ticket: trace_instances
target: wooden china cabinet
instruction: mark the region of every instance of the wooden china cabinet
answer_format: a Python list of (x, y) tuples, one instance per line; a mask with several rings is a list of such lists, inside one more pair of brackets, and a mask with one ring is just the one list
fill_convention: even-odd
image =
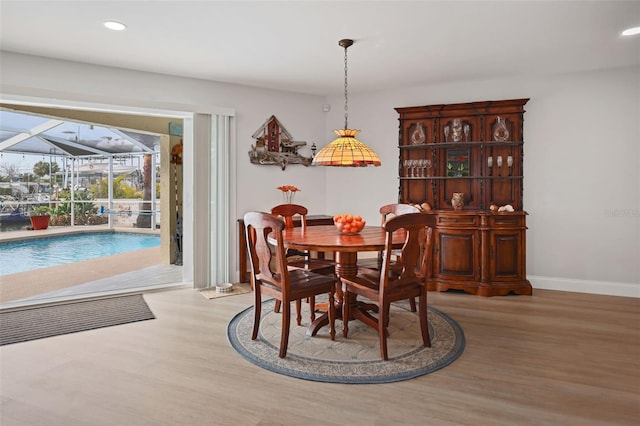
[[(428, 203), (432, 209), (426, 212), (437, 216), (434, 238), (433, 275), (430, 279), (429, 290), (457, 289), (483, 296), (505, 295), (511, 293), (531, 295), (533, 290), (526, 276), (526, 213), (523, 209), (523, 122), (524, 106), (529, 99), (506, 100), (395, 108), (399, 115), (399, 202), (411, 204)], [(463, 207), (451, 205), (454, 194), (463, 201)], [(512, 206), (513, 211), (497, 211), (506, 204)]]

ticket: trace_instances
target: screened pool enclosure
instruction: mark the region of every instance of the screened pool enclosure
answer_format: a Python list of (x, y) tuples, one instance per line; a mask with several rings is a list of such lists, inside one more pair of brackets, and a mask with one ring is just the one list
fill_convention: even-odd
[(29, 216), (35, 209), (46, 210), (52, 215), (51, 224), (67, 226), (103, 224), (108, 223), (109, 227), (120, 226), (155, 228), (159, 223), (160, 153), (161, 135), (33, 114), (2, 108), (0, 114), (0, 195), (3, 223)]

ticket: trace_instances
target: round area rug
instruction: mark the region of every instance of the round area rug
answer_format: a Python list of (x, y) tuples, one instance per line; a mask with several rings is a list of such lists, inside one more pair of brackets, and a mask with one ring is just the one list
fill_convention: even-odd
[(253, 322), (253, 307), (249, 307), (235, 316), (229, 323), (227, 333), (230, 344), (242, 356), (253, 364), (276, 373), (307, 380), (338, 383), (385, 383), (406, 380), (430, 373), (449, 365), (461, 355), (465, 346), (465, 337), (462, 329), (455, 321), (434, 307), (428, 307), (428, 321), (432, 347), (427, 348), (422, 345), (418, 315), (410, 311), (408, 304), (392, 304), (390, 314), (389, 335), (387, 341), (389, 360), (384, 362), (380, 357), (378, 334), (376, 330), (357, 320), (349, 322), (349, 338), (342, 337), (342, 320), (336, 320), (336, 341), (330, 341), (328, 326), (321, 328), (315, 337), (306, 336), (309, 320), (308, 304), (303, 304), (303, 319), (301, 327), (297, 325), (295, 319), (295, 309), (292, 305), (292, 318), (287, 356), (283, 359), (278, 357), (281, 328), (281, 313), (273, 313), (274, 299), (263, 301), (261, 322), (258, 338), (251, 341)]

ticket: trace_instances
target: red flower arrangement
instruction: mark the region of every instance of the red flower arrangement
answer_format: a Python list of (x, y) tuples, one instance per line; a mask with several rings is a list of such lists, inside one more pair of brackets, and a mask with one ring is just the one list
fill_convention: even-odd
[(294, 198), (295, 193), (302, 190), (293, 185), (283, 185), (276, 188), (282, 192), (285, 199), (286, 203), (291, 204)]

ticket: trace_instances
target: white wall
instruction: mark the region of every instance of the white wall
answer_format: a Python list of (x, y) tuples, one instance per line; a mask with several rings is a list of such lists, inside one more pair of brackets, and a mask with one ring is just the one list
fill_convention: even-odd
[[(327, 171), (327, 210), (338, 212), (344, 210), (361, 214), (368, 220), (376, 220), (377, 206), (398, 200), (398, 116), (393, 107), (518, 98), (531, 98), (525, 107), (524, 124), (525, 155), (524, 208), (529, 212), (527, 242), (527, 274), (534, 287), (640, 297), (640, 69), (634, 68), (542, 77), (516, 78), (510, 80), (465, 82), (445, 85), (413, 87), (408, 89), (364, 94), (349, 94), (349, 127), (361, 129), (360, 139), (371, 146), (381, 157), (382, 167), (353, 170), (336, 169)], [(341, 97), (329, 99), (333, 109), (327, 116), (327, 128), (340, 127), (342, 122)], [(357, 205), (353, 203), (354, 194), (362, 194)]]
[[(4, 52), (0, 52), (0, 96), (15, 99), (42, 99), (51, 105), (112, 107), (117, 110), (122, 106), (138, 108), (142, 110), (180, 111), (210, 113), (236, 111), (234, 120), (236, 139), (234, 149), (237, 162), (232, 179), (231, 197), (236, 208), (231, 213), (232, 218), (240, 217), (248, 210), (266, 210), (282, 202), (282, 193), (275, 187), (285, 184), (297, 185), (302, 190), (294, 200), (306, 205), (313, 214), (325, 214), (325, 169), (290, 165), (283, 172), (278, 166), (260, 166), (249, 163), (248, 151), (255, 141), (250, 137), (271, 115), (275, 115), (296, 140), (319, 143), (324, 139), (323, 97), (272, 91), (227, 84), (62, 61)], [(237, 271), (235, 219), (232, 226), (231, 271)], [(183, 192), (185, 206), (195, 203), (193, 189), (186, 187)], [(311, 155), (309, 150), (300, 150), (303, 155)]]
[[(343, 100), (340, 96), (330, 99), (175, 77), (80, 64), (0, 52), (0, 93), (52, 99), (53, 106), (60, 100), (195, 112), (214, 112), (220, 107), (235, 110), (236, 152), (235, 179), (231, 194), (236, 204), (234, 216), (239, 217), (248, 210), (265, 210), (282, 200), (276, 187), (282, 184), (292, 184), (302, 188), (295, 201), (308, 206), (312, 213), (356, 212), (372, 223), (378, 223), (378, 206), (397, 200), (398, 134), (397, 107), (496, 99), (532, 98), (526, 106), (524, 130), (525, 140), (525, 172), (524, 205), (528, 212), (527, 273), (534, 287), (640, 297), (640, 70), (636, 68), (545, 77), (516, 78), (509, 80), (469, 82), (364, 94), (349, 93), (349, 125), (363, 130), (359, 138), (376, 150), (384, 164), (377, 168), (309, 168), (291, 164), (284, 172), (275, 166), (257, 166), (249, 163), (247, 152), (252, 144), (251, 134), (271, 115), (275, 115), (296, 139), (316, 143), (319, 148), (334, 138), (330, 130), (343, 127)], [(332, 104), (332, 112), (322, 113), (324, 103)], [(238, 244), (234, 239), (231, 249), (234, 253)]]

